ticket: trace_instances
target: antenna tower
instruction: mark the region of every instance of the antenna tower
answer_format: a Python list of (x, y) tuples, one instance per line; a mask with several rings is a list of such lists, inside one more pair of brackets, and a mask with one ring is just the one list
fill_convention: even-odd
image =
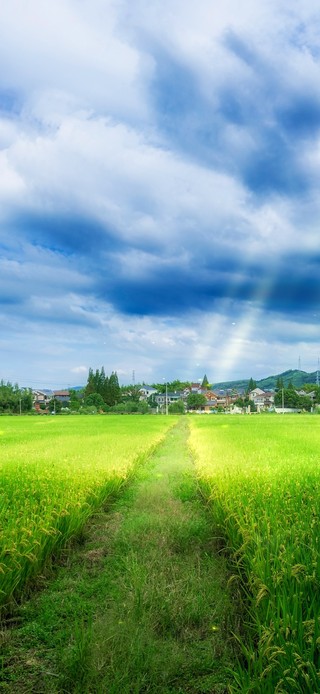
[(301, 371), (301, 358), (299, 355), (298, 364), (298, 370)]
[(135, 370), (133, 370), (132, 375), (132, 382), (134, 386), (135, 384)]

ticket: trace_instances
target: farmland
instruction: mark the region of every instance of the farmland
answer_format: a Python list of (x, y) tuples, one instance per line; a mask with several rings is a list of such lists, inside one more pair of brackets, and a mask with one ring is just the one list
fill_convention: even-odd
[(243, 633), (241, 639), (243, 658), (235, 677), (239, 691), (268, 693), (281, 692), (318, 692), (320, 688), (320, 583), (319, 523), (320, 513), (320, 418), (306, 416), (229, 418), (191, 418), (190, 447), (196, 461), (198, 481), (203, 495), (209, 504), (213, 518), (227, 548), (232, 566), (234, 585), (240, 586), (243, 598)]
[[(1, 482), (1, 552), (0, 556), (1, 606), (5, 617), (12, 607), (22, 624), (3, 633), (4, 645), (3, 675), (8, 691), (108, 691), (129, 694), (133, 691), (206, 692), (253, 692), (258, 694), (313, 693), (320, 691), (320, 540), (320, 472), (319, 467), (320, 417), (308, 415), (235, 417), (193, 415), (189, 417), (120, 416), (28, 418), (4, 417), (0, 418)], [(45, 564), (58, 555), (69, 539), (80, 536), (85, 523), (87, 527), (84, 544), (72, 549), (66, 566), (57, 567), (57, 579), (52, 588), (49, 577), (44, 590), (28, 594), (28, 586), (36, 585)], [(54, 671), (54, 683), (45, 675)], [(24, 598), (14, 607), (14, 597)]]
[(0, 474), (1, 496), (0, 521), (0, 608), (7, 609), (13, 597), (19, 595), (53, 555), (72, 537), (79, 533), (86, 519), (100, 506), (119, 491), (139, 463), (143, 462), (174, 421), (163, 418), (149, 417), (143, 418), (143, 427), (140, 416), (125, 418), (118, 417), (59, 417), (54, 418), (2, 417), (0, 421)]

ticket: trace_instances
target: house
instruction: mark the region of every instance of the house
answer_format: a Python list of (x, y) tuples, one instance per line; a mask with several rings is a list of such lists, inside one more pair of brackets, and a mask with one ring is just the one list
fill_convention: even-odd
[(217, 407), (217, 403), (215, 398), (211, 399), (208, 398), (206, 404), (200, 406), (199, 411), (207, 413), (211, 413)]
[(151, 386), (145, 385), (143, 385), (140, 389), (140, 400), (146, 400), (151, 396), (156, 394), (157, 392), (157, 390)]
[(47, 406), (52, 396), (52, 395), (51, 391), (32, 390), (33, 402), (34, 406), (38, 405), (37, 410), (42, 405)]
[(202, 394), (205, 392), (205, 388), (204, 390), (199, 383), (191, 383), (191, 385), (189, 389), (189, 392), (195, 393)]
[(305, 397), (309, 397), (313, 403), (316, 397), (316, 393), (315, 391), (307, 392), (302, 389), (303, 390), (297, 391), (298, 390), (294, 391), (300, 396)]
[(274, 393), (270, 391), (264, 391), (260, 388), (256, 388), (249, 392), (249, 399), (256, 405), (258, 412), (261, 409), (266, 409), (271, 407), (274, 403)]
[(173, 403), (179, 400), (181, 400), (185, 401), (186, 398), (183, 391), (175, 391), (175, 392), (171, 392), (163, 393), (155, 395), (155, 400), (158, 406), (161, 407), (165, 406), (167, 402), (168, 405)]
[(215, 399), (216, 401), (216, 407), (224, 407), (222, 408), (228, 407), (237, 400), (238, 396), (238, 394), (232, 393), (234, 392), (220, 390), (217, 394), (216, 392), (210, 391), (211, 399)]
[(66, 403), (68, 402), (70, 398), (70, 394), (68, 390), (63, 390), (59, 391), (53, 391), (53, 396), (54, 398), (62, 403)]

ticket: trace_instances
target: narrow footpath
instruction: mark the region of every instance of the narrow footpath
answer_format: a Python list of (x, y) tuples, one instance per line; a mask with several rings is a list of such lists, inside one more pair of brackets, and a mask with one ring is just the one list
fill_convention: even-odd
[(85, 530), (81, 543), (67, 552), (46, 585), (21, 608), (17, 626), (11, 629), (4, 661), (4, 678), (0, 686), (0, 691), (17, 692), (98, 694), (193, 693), (223, 694), (232, 680), (231, 669), (235, 666), (234, 640), (230, 633), (236, 630), (237, 611), (227, 588), (228, 576), (224, 558), (219, 552), (209, 513), (198, 497), (192, 462), (187, 445), (188, 427), (186, 418), (181, 418), (120, 498), (108, 509), (103, 510), (92, 519)]

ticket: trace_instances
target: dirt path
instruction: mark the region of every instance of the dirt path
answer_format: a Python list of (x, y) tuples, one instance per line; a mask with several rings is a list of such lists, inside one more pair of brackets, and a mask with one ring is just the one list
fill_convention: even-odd
[(182, 417), (180, 423), (171, 431), (135, 480), (109, 512), (102, 512), (89, 524), (81, 547), (73, 548), (45, 589), (33, 597), (20, 611), (21, 626), (12, 629), (5, 645), (5, 675), (0, 689), (12, 692), (65, 692), (119, 694), (149, 693), (226, 693), (234, 655), (231, 634), (236, 622), (235, 610), (226, 588), (228, 576), (223, 558), (218, 553), (209, 515), (198, 498), (192, 463), (187, 446), (187, 421)]

